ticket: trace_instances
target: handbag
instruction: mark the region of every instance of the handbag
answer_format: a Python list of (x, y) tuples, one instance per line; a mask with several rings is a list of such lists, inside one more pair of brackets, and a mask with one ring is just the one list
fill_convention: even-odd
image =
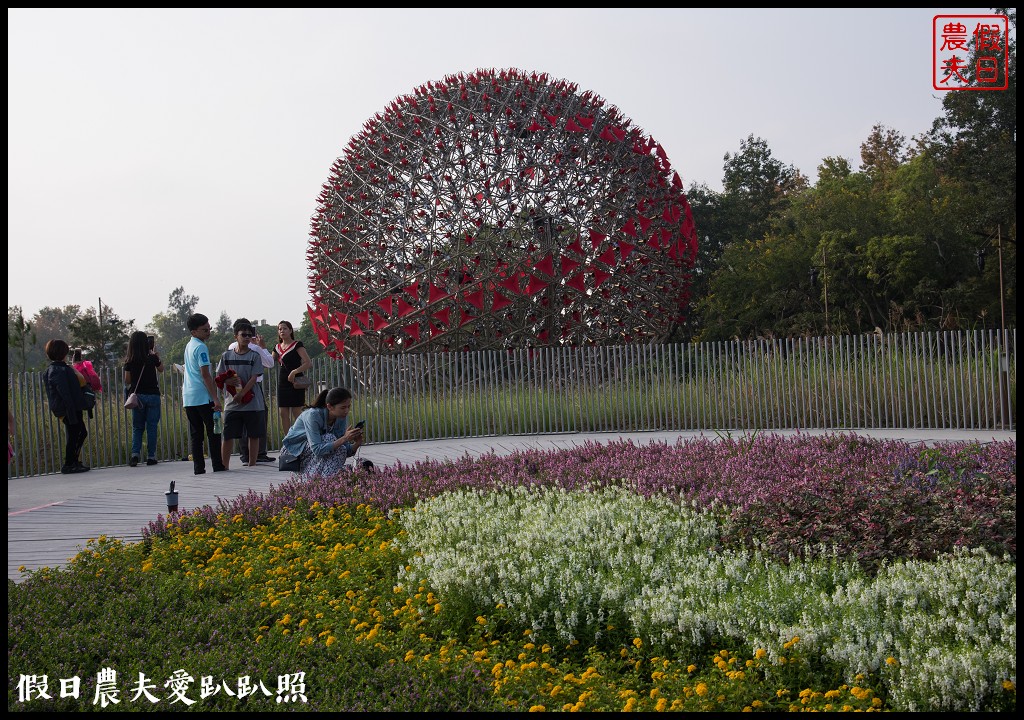
[(141, 407), (141, 403), (136, 392), (141, 382), (142, 375), (146, 364), (143, 361), (142, 369), (139, 374), (139, 377), (132, 392), (128, 396), (124, 404), (124, 409), (136, 409)]
[(296, 389), (305, 389), (311, 386), (313, 382), (309, 376), (305, 375), (301, 375), (296, 377), (292, 384)]
[(279, 455), (278, 459), (279, 467), (279, 471), (296, 472), (300, 470), (300, 458), (288, 454), (282, 450)]

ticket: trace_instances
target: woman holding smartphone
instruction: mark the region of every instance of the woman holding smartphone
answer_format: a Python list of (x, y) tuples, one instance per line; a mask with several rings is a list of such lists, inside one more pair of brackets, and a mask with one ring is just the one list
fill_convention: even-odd
[(148, 453), (146, 465), (157, 465), (157, 430), (161, 415), (160, 391), (157, 374), (163, 370), (163, 364), (155, 349), (154, 338), (141, 331), (135, 331), (130, 336), (124, 366), (124, 378), (126, 393), (135, 392), (141, 404), (132, 410), (132, 440), (129, 467), (135, 467), (139, 464), (142, 448), (142, 437), (145, 430), (147, 438)]
[(335, 477), (346, 471), (346, 460), (354, 455), (363, 442), (363, 432), (362, 423), (349, 429), (347, 418), (352, 402), (351, 392), (345, 388), (337, 387), (320, 393), (312, 406), (302, 412), (291, 426), (282, 442), (282, 456), (299, 457), (300, 467), (296, 474), (305, 481), (321, 477)]

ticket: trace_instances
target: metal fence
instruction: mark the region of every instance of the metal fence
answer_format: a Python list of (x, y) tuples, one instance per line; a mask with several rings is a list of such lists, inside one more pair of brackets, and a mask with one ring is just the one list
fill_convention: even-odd
[[(845, 336), (683, 344), (531, 349), (357, 357), (336, 361), (318, 357), (311, 372), (315, 382), (307, 400), (312, 404), (317, 390), (341, 385), (354, 391), (352, 417), (367, 420), (367, 444), (428, 439), (565, 432), (744, 429), (855, 428), (1015, 429), (1016, 332), (1012, 330)], [(9, 400), (18, 427), (16, 456), (9, 466), (9, 478), (58, 472), (63, 460), (64, 427), (49, 413), (40, 372), (10, 374)], [(123, 409), (125, 390), (120, 367), (99, 370), (104, 387), (89, 427), (82, 461), (95, 467), (126, 465), (130, 451), (131, 413)], [(162, 418), (159, 425), (159, 460), (188, 459), (188, 427), (181, 401), (181, 375), (173, 371), (162, 374)], [(283, 435), (276, 405), (277, 372), (269, 371), (263, 382), (270, 402), (268, 444), (273, 451)]]

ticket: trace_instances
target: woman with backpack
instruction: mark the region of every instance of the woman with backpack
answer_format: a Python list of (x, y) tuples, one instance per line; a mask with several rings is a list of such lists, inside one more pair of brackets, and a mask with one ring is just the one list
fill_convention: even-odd
[(51, 363), (47, 368), (43, 376), (51, 412), (64, 424), (66, 432), (65, 460), (61, 470), (62, 474), (75, 474), (87, 471), (91, 469), (80, 462), (80, 454), (88, 433), (83, 417), (84, 406), (82, 388), (86, 382), (85, 377), (66, 363), (70, 348), (65, 340), (53, 339), (46, 343), (44, 350)]

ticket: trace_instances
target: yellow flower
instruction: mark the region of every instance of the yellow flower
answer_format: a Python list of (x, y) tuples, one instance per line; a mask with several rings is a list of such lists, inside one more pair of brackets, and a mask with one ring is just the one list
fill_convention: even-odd
[(898, 661), (893, 657), (891, 656), (886, 658), (886, 661), (885, 661), (887, 665), (893, 666), (898, 664)]
[(642, 640), (639, 638), (634, 638), (632, 643), (636, 648), (640, 648), (643, 644)]
[(543, 705), (534, 705), (529, 708), (529, 712), (545, 712), (546, 710), (545, 706)]
[(849, 691), (853, 696), (860, 700), (864, 700), (868, 698), (872, 694), (871, 690), (867, 688), (854, 687)]
[(702, 697), (706, 696), (709, 691), (708, 686), (704, 683), (700, 681), (695, 688), (695, 692)]

